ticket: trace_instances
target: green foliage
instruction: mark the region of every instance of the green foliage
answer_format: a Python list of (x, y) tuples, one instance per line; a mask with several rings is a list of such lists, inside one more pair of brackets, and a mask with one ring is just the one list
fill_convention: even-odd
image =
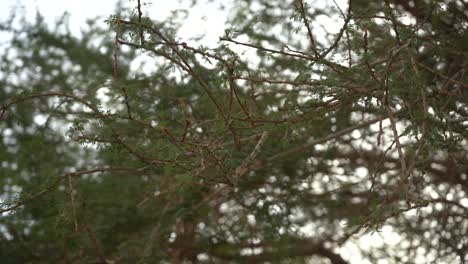
[[(158, 22), (139, 14), (138, 9), (119, 10), (105, 19), (90, 20), (79, 38), (69, 32), (66, 14), (51, 28), (39, 14), (34, 22), (9, 20), (0, 28), (12, 37), (1, 54), (0, 95), (0, 184), (2, 188), (0, 226), (2, 263), (302, 263), (328, 261), (334, 264), (349, 262), (338, 254), (346, 243), (361, 246), (354, 238), (390, 228), (401, 237), (401, 243), (361, 252), (367, 260), (384, 259), (391, 263), (412, 263), (412, 259), (423, 258), (429, 262), (449, 263), (466, 258), (466, 206), (467, 122), (466, 17), (456, 4), (437, 1), (355, 1), (350, 9), (327, 5), (320, 7), (300, 0), (282, 1), (249, 0), (233, 3), (229, 24), (217, 48), (207, 48), (192, 40), (180, 40), (177, 30), (189, 10), (178, 10), (166, 21)], [(319, 34), (323, 16), (337, 19), (342, 30)], [(404, 246), (406, 241), (425, 249), (428, 256), (420, 256), (417, 250)], [(142, 57), (146, 60), (140, 67), (134, 67)]]

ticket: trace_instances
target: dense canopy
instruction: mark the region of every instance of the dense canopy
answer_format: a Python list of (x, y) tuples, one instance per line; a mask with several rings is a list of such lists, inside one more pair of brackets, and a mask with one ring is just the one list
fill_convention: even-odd
[[(461, 0), (310, 1), (296, 0), (254, 0), (232, 1), (224, 7), (230, 18), (224, 34), (209, 48), (201, 46), (198, 38), (184, 39), (177, 34), (184, 12), (174, 12), (171, 18), (162, 22), (149, 13), (145, 2), (130, 1), (131, 8), (120, 6), (107, 18), (93, 19), (78, 37), (68, 29), (67, 14), (50, 26), (39, 13), (33, 24), (17, 13), (0, 23), (0, 29), (10, 37), (0, 50), (0, 203), (0, 262), (5, 263), (330, 263), (465, 263), (468, 259), (468, 2)], [(193, 5), (223, 4), (227, 1), (193, 1)], [(362, 240), (366, 236), (377, 245), (365, 247)]]

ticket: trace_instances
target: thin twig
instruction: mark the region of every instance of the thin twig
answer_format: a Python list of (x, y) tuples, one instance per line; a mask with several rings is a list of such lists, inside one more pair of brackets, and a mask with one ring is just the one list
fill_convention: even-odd
[(120, 86), (122, 92), (124, 96), (124, 102), (126, 106), (128, 117), (130, 120), (133, 119), (130, 106), (129, 103), (129, 99), (127, 91), (124, 85), (119, 85), (118, 82), (118, 51), (120, 42), (119, 41), (120, 25), (121, 21), (120, 18), (117, 18), (116, 31), (114, 45), (114, 85), (116, 86)]
[(387, 117), (380, 116), (362, 123), (360, 123), (329, 135), (315, 140), (309, 143), (298, 146), (272, 156), (267, 159), (269, 162), (273, 162), (277, 160), (282, 160), (280, 159), (291, 157), (295, 155), (304, 151), (311, 150), (315, 145), (324, 143), (331, 140), (336, 139), (353, 131), (357, 129), (368, 127), (370, 125), (380, 121), (386, 119)]
[(270, 49), (271, 48), (266, 48), (262, 46), (246, 43), (234, 40), (230, 38), (221, 37), (220, 40), (230, 42), (235, 44), (249, 47), (257, 49), (263, 51), (275, 54), (278, 54), (291, 57), (302, 59), (310, 61), (314, 61), (326, 65), (330, 68), (337, 73), (342, 73), (342, 71), (347, 69), (347, 67), (327, 60), (326, 59), (313, 56), (306, 55), (299, 53), (293, 53), (280, 50)]
[(306, 12), (303, 1), (301, 0), (297, 0), (298, 6), (297, 4), (298, 9), (304, 24), (307, 30), (309, 39), (311, 43), (311, 48), (315, 56), (318, 56), (318, 52), (317, 51), (315, 42), (312, 31), (310, 26), (309, 21), (307, 17)]
[(426, 121), (428, 108), (428, 104), (426, 96), (423, 85), (419, 79), (420, 75), (414, 56), (409, 52), (411, 60), (412, 67), (419, 82), (418, 83), (421, 98), (422, 98), (423, 111), (422, 132), (421, 138), (418, 143), (418, 146), (414, 154), (414, 156), (410, 163), (408, 167), (408, 173), (410, 174), (414, 168), (416, 163), (416, 160), (422, 148), (425, 143), (426, 131)]
[(68, 180), (68, 184), (70, 199), (72, 210), (73, 218), (74, 222), (74, 226), (75, 232), (78, 232), (78, 222), (76, 210), (74, 195), (75, 197), (75, 191), (72, 184), (72, 177), (69, 173), (69, 175), (67, 175)]
[(141, 0), (138, 0), (137, 3), (138, 15), (139, 31), (140, 37), (140, 41), (141, 45), (144, 45), (145, 42), (144, 37), (142, 23), (142, 17), (141, 4)]
[(405, 187), (408, 181), (408, 178), (405, 158), (399, 138), (399, 135), (396, 126), (396, 122), (395, 117), (388, 104), (385, 108), (387, 113), (387, 115), (390, 121), (390, 125), (393, 133), (393, 135), (398, 153), (401, 167), (401, 174), (400, 176), (401, 184), (406, 184), (402, 187)]
[[(94, 248), (99, 259), (102, 264), (106, 264), (107, 262), (105, 256), (101, 247), (94, 232), (91, 228), (87, 220), (86, 214), (84, 213), (83, 215), (84, 227), (90, 239), (94, 246)], [(86, 205), (83, 201), (83, 211), (86, 211)]]
[(438, 72), (432, 69), (426, 65), (418, 61), (415, 63), (424, 69), (454, 84), (460, 85), (463, 88), (468, 89), (468, 84), (466, 83), (461, 82), (453, 79)]
[(236, 169), (233, 177), (234, 177), (235, 182), (241, 179), (249, 170), (251, 165), (254, 161), (260, 152), (261, 149), (265, 142), (268, 137), (268, 132), (264, 131), (261, 136), (256, 145), (248, 157), (246, 157)]
[[(197, 81), (215, 106), (218, 112), (221, 116), (227, 125), (227, 119), (225, 114), (220, 104), (216, 99), (212, 91), (210, 86), (197, 72), (193, 70), (192, 66), (190, 65), (185, 57), (181, 52), (177, 45), (170, 45), (171, 50), (178, 56), (181, 61), (176, 65), (185, 65), (181, 68), (185, 71)], [(145, 27), (155, 34), (160, 38), (167, 43), (171, 43), (159, 30), (149, 27)], [(156, 51), (153, 49), (149, 49), (140, 45), (133, 44), (129, 43), (131, 47), (132, 46), (152, 51)], [(133, 22), (127, 21), (122, 20), (121, 22), (125, 24), (134, 24)], [(120, 43), (124, 43), (123, 41), (119, 41)], [(129, 42), (125, 42), (126, 45)], [(158, 53), (155, 54), (160, 55), (160, 53)], [(167, 57), (167, 55), (163, 57)], [(173, 59), (170, 61), (174, 61)]]
[(31, 201), (39, 198), (51, 191), (63, 180), (69, 177), (78, 177), (82, 175), (95, 173), (97, 172), (120, 171), (136, 171), (140, 170), (135, 168), (121, 167), (108, 167), (106, 168), (99, 168), (80, 171), (77, 172), (67, 173), (59, 177), (51, 184), (43, 190), (35, 194), (31, 195), (31, 196), (20, 201), (9, 207), (0, 210), (0, 215), (6, 212), (12, 211), (17, 209), (22, 206)]
[(95, 113), (99, 114), (100, 112), (98, 108), (87, 102), (85, 100), (74, 95), (67, 94), (58, 92), (44, 92), (46, 93), (35, 94), (24, 96), (16, 99), (11, 102), (6, 104), (1, 107), (0, 108), (0, 120), (3, 116), (7, 109), (14, 105), (27, 100), (32, 99), (44, 97), (54, 97), (52, 96), (62, 97), (70, 99), (72, 99), (84, 105), (95, 112)]
[[(349, 3), (348, 9), (348, 13), (346, 16), (344, 13), (336, 2), (335, 0), (334, 2), (338, 9), (344, 20), (344, 24), (341, 28), (336, 39), (335, 40), (332, 45), (319, 56), (320, 58), (324, 58), (333, 50), (337, 47), (342, 37), (344, 32), (346, 32), (347, 36), (349, 36), (347, 31), (346, 30), (348, 27), (348, 25), (351, 20), (352, 16), (351, 15), (351, 3)], [(351, 59), (350, 53), (350, 49), (348, 49), (349, 55)], [(351, 65), (351, 64), (352, 63), (348, 64)]]

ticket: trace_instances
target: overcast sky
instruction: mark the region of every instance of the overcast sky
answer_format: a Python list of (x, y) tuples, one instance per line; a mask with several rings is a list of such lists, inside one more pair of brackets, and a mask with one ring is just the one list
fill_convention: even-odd
[[(85, 27), (86, 19), (98, 16), (105, 18), (112, 14), (118, 0), (31, 0), (0, 0), (0, 21), (7, 19), (10, 13), (11, 8), (19, 5), (25, 7), (26, 15), (29, 20), (33, 20), (38, 9), (47, 21), (52, 23), (65, 12), (70, 13), (70, 27), (73, 32), (79, 34), (81, 28)], [(225, 27), (226, 13), (218, 9), (219, 4), (204, 4), (190, 9), (189, 16), (186, 22), (180, 31), (179, 37), (186, 38), (201, 35), (205, 35), (202, 45), (214, 47), (218, 41), (219, 36), (223, 35)], [(159, 0), (143, 0), (142, 3), (152, 3), (142, 9), (145, 14), (156, 20), (164, 20), (168, 15), (171, 10), (182, 7), (189, 7), (189, 1), (183, 0), (167, 0), (163, 1)], [(136, 0), (123, 0), (122, 3), (126, 6), (136, 5)], [(222, 1), (228, 3), (232, 0)]]

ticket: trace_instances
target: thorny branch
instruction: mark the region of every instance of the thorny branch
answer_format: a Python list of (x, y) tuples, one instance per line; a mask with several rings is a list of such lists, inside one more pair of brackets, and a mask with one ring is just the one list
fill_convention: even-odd
[(0, 210), (0, 215), (6, 212), (12, 211), (17, 209), (31, 201), (39, 198), (56, 188), (61, 181), (69, 178), (70, 177), (78, 177), (82, 175), (95, 173), (99, 172), (103, 173), (104, 172), (116, 172), (120, 171), (135, 172), (139, 172), (147, 168), (145, 167), (138, 168), (120, 167), (105, 167), (99, 168), (94, 169), (84, 170), (76, 172), (67, 173), (59, 177), (43, 190), (15, 203), (15, 204), (8, 207)]

